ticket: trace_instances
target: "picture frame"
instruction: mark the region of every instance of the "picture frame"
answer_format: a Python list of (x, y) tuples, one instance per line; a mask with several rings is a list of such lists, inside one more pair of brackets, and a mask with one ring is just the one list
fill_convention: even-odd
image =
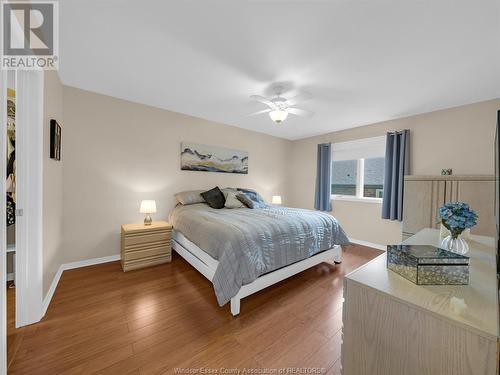
[(188, 142), (181, 142), (181, 170), (211, 172), (242, 174), (248, 174), (248, 152), (246, 151), (232, 149), (211, 145), (199, 144)]
[(50, 158), (59, 161), (61, 160), (61, 149), (62, 131), (61, 127), (55, 119), (51, 119), (50, 122)]

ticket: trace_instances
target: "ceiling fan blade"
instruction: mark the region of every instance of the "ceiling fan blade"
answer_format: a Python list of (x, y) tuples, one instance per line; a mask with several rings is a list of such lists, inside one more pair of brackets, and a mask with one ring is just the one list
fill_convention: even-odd
[(262, 114), (267, 113), (272, 111), (272, 109), (270, 108), (263, 110), (252, 113), (247, 116), (253, 116)]
[(276, 107), (275, 106), (273, 102), (267, 99), (262, 96), (258, 95), (251, 95), (250, 98), (257, 101), (267, 105), (272, 108)]
[(296, 115), (307, 117), (312, 117), (314, 114), (314, 112), (307, 110), (300, 109), (296, 108), (288, 108), (288, 112), (293, 114)]
[(304, 92), (300, 94), (287, 100), (288, 105), (292, 106), (301, 102), (308, 100), (312, 98), (312, 94), (311, 94), (307, 92)]

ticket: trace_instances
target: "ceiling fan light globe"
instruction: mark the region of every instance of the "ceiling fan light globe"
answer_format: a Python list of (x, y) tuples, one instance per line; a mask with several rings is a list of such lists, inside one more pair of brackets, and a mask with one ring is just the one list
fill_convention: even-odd
[(276, 123), (280, 123), (284, 121), (287, 117), (288, 116), (288, 112), (284, 110), (274, 110), (270, 112), (269, 111), (269, 115), (273, 122), (274, 121)]

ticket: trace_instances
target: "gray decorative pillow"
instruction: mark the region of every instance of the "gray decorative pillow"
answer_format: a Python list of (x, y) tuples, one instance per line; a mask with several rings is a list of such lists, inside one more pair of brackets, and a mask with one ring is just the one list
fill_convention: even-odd
[(234, 192), (227, 192), (225, 204), (225, 207), (230, 209), (237, 208), (243, 208), (247, 207), (237, 198), (238, 191)]
[(204, 190), (194, 190), (190, 191), (185, 191), (175, 194), (175, 197), (180, 204), (185, 205), (189, 205), (199, 203), (205, 203), (205, 202), (204, 198), (200, 195), (203, 191)]
[(240, 193), (236, 195), (236, 198), (241, 202), (247, 207), (251, 209), (255, 208), (254, 207), (254, 202), (243, 193)]
[(262, 197), (257, 191), (251, 189), (247, 189), (239, 188), (237, 190), (243, 193), (250, 199), (253, 201), (253, 207), (251, 208), (264, 208), (268, 207), (268, 205)]
[(210, 207), (216, 209), (220, 209), (224, 208), (225, 203), (225, 199), (224, 195), (217, 185), (216, 187), (210, 190), (201, 193), (201, 195)]

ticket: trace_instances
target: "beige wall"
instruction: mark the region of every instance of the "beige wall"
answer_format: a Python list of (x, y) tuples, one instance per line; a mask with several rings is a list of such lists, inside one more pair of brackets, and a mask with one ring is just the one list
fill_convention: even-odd
[[(120, 224), (140, 222), (144, 219), (138, 212), (141, 199), (156, 199), (158, 212), (153, 219), (166, 219), (175, 202), (173, 194), (181, 190), (231, 186), (256, 188), (269, 200), (273, 194), (282, 194), (285, 204), (289, 203), (287, 188), (287, 172), (291, 142), (273, 137), (172, 112), (64, 86), (64, 129), (63, 133), (64, 185), (63, 198), (64, 220), (64, 262), (75, 261), (118, 254), (120, 245)], [(249, 175), (243, 175), (184, 171), (180, 171), (180, 145), (182, 141), (187, 141), (245, 150), (249, 152)]]
[[(49, 150), (50, 144), (50, 119), (56, 119), (63, 129), (63, 135), (62, 140), (64, 140), (64, 127), (62, 101), (62, 96), (63, 90), (57, 72), (53, 71), (44, 71), (44, 106), (43, 135), (44, 139), (43, 174), (43, 292), (44, 298), (61, 263), (64, 253), (62, 245), (63, 203), (63, 161), (56, 161), (50, 158)], [(65, 151), (65, 144), (61, 150)]]
[[(316, 169), (316, 144), (324, 142), (339, 142), (383, 135), (389, 130), (411, 129), (410, 173), (420, 175), (439, 175), (442, 168), (453, 168), (453, 174), (494, 174), (494, 147), (493, 142), (495, 133), (496, 113), (500, 106), (500, 99), (489, 101), (375, 124), (327, 134), (293, 142), (292, 146), (291, 161), (294, 171), (289, 182), (291, 189), (291, 204), (297, 207), (312, 208), (314, 200), (314, 189)], [(333, 206), (333, 215), (336, 216), (351, 238), (381, 244), (395, 243), (401, 239), (401, 223), (380, 219), (380, 204), (339, 201), (334, 201)]]

